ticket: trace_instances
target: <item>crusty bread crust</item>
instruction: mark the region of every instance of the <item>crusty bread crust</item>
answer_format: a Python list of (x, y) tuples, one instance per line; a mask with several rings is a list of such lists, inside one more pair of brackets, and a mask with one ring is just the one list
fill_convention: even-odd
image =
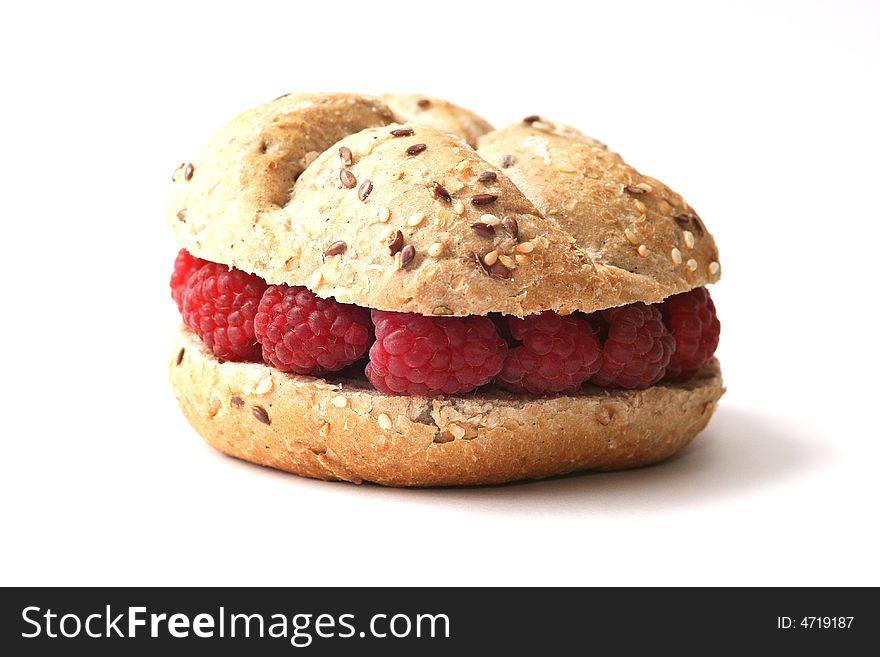
[(176, 338), (170, 362), (170, 376), (176, 396), (189, 422), (214, 448), (238, 458), (308, 477), (355, 482), (370, 481), (391, 486), (435, 486), (489, 484), (543, 477), (582, 470), (608, 470), (640, 466), (664, 460), (685, 446), (706, 426), (724, 390), (717, 359), (685, 383), (663, 383), (638, 391), (608, 390), (588, 387), (574, 396), (526, 397), (493, 389), (459, 397), (431, 398), (384, 395), (369, 387), (362, 377), (345, 378), (332, 382), (318, 378), (286, 374), (259, 363), (219, 362), (192, 333), (182, 327)]
[(596, 141), (544, 121), (527, 122), (482, 136), (480, 154), (456, 135), (428, 125), (393, 125), (394, 114), (380, 99), (346, 94), (300, 94), (285, 97), (245, 112), (221, 130), (195, 158), (176, 172), (168, 220), (179, 243), (194, 255), (260, 275), (270, 283), (304, 285), (319, 295), (366, 307), (428, 315), (483, 315), (493, 312), (522, 316), (547, 310), (588, 312), (638, 301), (651, 303), (717, 280), (721, 272), (715, 245), (699, 218), (681, 198), (653, 179), (644, 177)]
[(656, 179), (641, 174), (604, 144), (567, 126), (535, 116), (480, 137), (478, 153), (501, 169), (546, 218), (574, 237), (579, 247), (589, 254), (609, 288), (619, 289), (619, 304), (636, 302), (655, 303), (669, 296), (717, 281), (720, 276), (719, 254), (714, 240), (696, 213), (681, 196)]
[(492, 124), (473, 112), (442, 99), (430, 96), (414, 94), (393, 94), (387, 93), (378, 95), (393, 111), (397, 122), (429, 125), (457, 135), (463, 139), (472, 147), (476, 148), (478, 139), (483, 135), (493, 130)]

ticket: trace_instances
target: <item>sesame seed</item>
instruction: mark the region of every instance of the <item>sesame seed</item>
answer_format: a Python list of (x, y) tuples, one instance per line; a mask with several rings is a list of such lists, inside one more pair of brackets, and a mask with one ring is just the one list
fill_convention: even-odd
[(640, 195), (646, 193), (646, 190), (645, 190), (639, 186), (635, 185), (624, 185), (624, 191), (632, 195)]
[(254, 390), (255, 394), (262, 395), (266, 394), (271, 391), (274, 386), (274, 382), (271, 376), (267, 376), (260, 381), (256, 386)]
[(516, 262), (521, 265), (528, 264), (531, 260), (530, 256), (520, 253), (516, 253), (514, 257)]
[(460, 200), (456, 200), (453, 206), (453, 210), (456, 215), (462, 215), (465, 210), (465, 206)]
[(261, 406), (257, 405), (252, 407), (252, 415), (259, 421), (267, 425), (271, 425), (271, 420), (268, 415), (267, 411)]
[(358, 191), (358, 199), (364, 202), (371, 193), (373, 189), (373, 184), (371, 180), (368, 179), (363, 181)]
[(498, 259), (499, 254), (497, 250), (492, 250), (483, 256), (483, 262), (485, 265), (490, 267), (496, 263)]
[(502, 223), (500, 219), (494, 215), (490, 214), (483, 214), (480, 218), (480, 222), (488, 226), (496, 226)]
[(434, 181), (433, 186), (434, 197), (444, 201), (451, 204), (452, 200), (450, 193), (443, 186)]
[(393, 267), (394, 271), (399, 271), (402, 267), (402, 257), (400, 251), (392, 256), (393, 260)]
[(411, 136), (414, 134), (414, 130), (410, 127), (404, 127), (396, 129), (390, 131), (390, 134), (395, 137), (400, 137)]
[(652, 193), (653, 189), (651, 185), (645, 182), (641, 182), (634, 186), (635, 187), (642, 190), (647, 193)]
[(501, 167), (506, 169), (513, 165), (515, 161), (515, 159), (512, 155), (508, 154), (503, 157), (501, 163)]
[(382, 207), (379, 211), (377, 217), (380, 223), (387, 223), (389, 220), (391, 215), (389, 207)]
[(332, 243), (325, 249), (324, 254), (326, 256), (333, 256), (341, 254), (345, 252), (347, 248), (346, 242), (341, 240), (337, 240)]
[(644, 214), (646, 211), (646, 206), (642, 201), (638, 200), (637, 199), (634, 203), (635, 208), (636, 208), (639, 213)]
[(413, 260), (415, 256), (415, 249), (413, 245), (410, 244), (403, 247), (403, 248), (400, 252), (401, 260), (400, 264), (401, 268), (407, 267)]
[(708, 271), (710, 275), (717, 275), (720, 270), (720, 264), (716, 261), (711, 261), (708, 267)]
[(673, 208), (667, 201), (661, 200), (658, 206), (659, 211), (663, 214), (670, 214)]
[(404, 243), (404, 238), (402, 233), (400, 230), (396, 230), (392, 239), (388, 243), (389, 250), (391, 255), (398, 253), (403, 247)]
[(488, 205), (493, 203), (497, 200), (498, 196), (493, 194), (487, 194), (483, 193), (475, 195), (471, 198), (471, 204), (475, 206), (479, 206)]
[(532, 124), (536, 122), (536, 121), (540, 121), (540, 116), (538, 115), (529, 115), (523, 119), (523, 122), (527, 124)]
[(471, 228), (475, 230), (480, 236), (492, 239), (495, 235), (495, 230), (494, 226), (483, 223), (477, 223), (471, 224)]
[(436, 306), (432, 311), (432, 315), (453, 315), (454, 311), (450, 308), (445, 306)]
[(649, 252), (648, 248), (643, 244), (639, 246), (637, 250), (638, 254), (642, 257), (647, 257), (647, 256)]
[(327, 437), (329, 434), (331, 426), (328, 422), (324, 422), (320, 428), (319, 432), (320, 436), (325, 437)]
[(415, 227), (419, 225), (423, 222), (425, 218), (425, 214), (422, 212), (416, 212), (409, 217), (406, 221), (407, 225)]
[(447, 427), (447, 431), (456, 439), (461, 439), (466, 435), (466, 430), (462, 427), (456, 424), (449, 424)]
[(320, 269), (315, 269), (308, 279), (307, 287), (313, 290), (321, 285), (323, 275)]
[(478, 178), (478, 181), (482, 183), (488, 183), (493, 182), (497, 180), (497, 174), (495, 171), (487, 170), (481, 173)]
[(690, 249), (694, 247), (695, 242), (693, 234), (689, 231), (684, 231), (683, 236), (686, 247)]
[(357, 184), (357, 180), (355, 176), (350, 171), (346, 169), (342, 169), (339, 176), (341, 182), (343, 186), (349, 189), (354, 188)]
[(416, 144), (412, 145), (405, 150), (406, 154), (410, 156), (414, 156), (419, 154), (426, 150), (427, 145), (423, 143), (419, 143), (421, 144)]
[(698, 264), (696, 260), (694, 259), (689, 259), (686, 264), (687, 268), (692, 271), (696, 271)]
[(518, 222), (514, 218), (510, 217), (504, 217), (501, 222), (501, 226), (503, 230), (504, 230), (515, 239), (519, 239), (519, 235)]
[(191, 163), (187, 164), (184, 170), (184, 180), (188, 181), (192, 179), (194, 172), (194, 167)]
[(373, 148), (374, 143), (374, 139), (367, 135), (366, 135), (359, 139), (355, 146), (354, 153), (357, 157), (363, 157), (370, 154)]
[(422, 98), (417, 101), (417, 104), (419, 108), (426, 109), (430, 107), (431, 105), (431, 101), (430, 99)]
[(429, 246), (427, 251), (430, 256), (435, 257), (440, 256), (446, 247), (445, 243), (441, 242), (435, 242)]
[(338, 395), (331, 398), (330, 401), (333, 405), (339, 408), (344, 408), (347, 406), (348, 402), (347, 398), (340, 395)]
[(506, 255), (499, 255), (498, 260), (505, 266), (509, 269), (515, 269), (516, 265), (515, 259), (510, 256)]
[(353, 161), (353, 154), (350, 148), (346, 146), (339, 147), (339, 155), (342, 161), (345, 166), (350, 166)]
[(380, 428), (386, 431), (392, 429), (392, 420), (388, 415), (384, 413), (380, 413), (377, 417), (377, 421)]
[(526, 254), (533, 252), (534, 248), (534, 244), (531, 242), (525, 242), (520, 244), (515, 247), (515, 251), (519, 253)]
[(671, 253), (670, 251), (671, 258), (675, 265), (680, 265), (682, 262), (682, 257), (681, 253), (678, 248), (672, 248)]
[(626, 238), (631, 244), (635, 245), (638, 243), (638, 239), (630, 228), (624, 228), (624, 234)]

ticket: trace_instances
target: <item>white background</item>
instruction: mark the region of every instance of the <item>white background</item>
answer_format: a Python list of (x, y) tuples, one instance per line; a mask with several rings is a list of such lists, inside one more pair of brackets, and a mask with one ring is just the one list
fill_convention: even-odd
[[(0, 22), (0, 153), (2, 293), (0, 404), (2, 414), (0, 584), (735, 584), (879, 584), (877, 527), (878, 475), (876, 268), (880, 196), (880, 102), (880, 5), (874, 2), (622, 3), (527, 2), (242, 3), (234, 12), (217, 4), (6, 4)], [(177, 410), (165, 373), (170, 337), (178, 318), (166, 286), (176, 248), (163, 222), (171, 171), (235, 113), (286, 92), (302, 90), (411, 91), (444, 97), (476, 110), (499, 126), (533, 113), (570, 123), (610, 144), (636, 166), (681, 191), (706, 221), (721, 249), (724, 277), (713, 291), (723, 324), (720, 354), (729, 390), (708, 430), (685, 452), (666, 464), (638, 471), (577, 476), (486, 489), (397, 490), (310, 481), (234, 461), (207, 448)]]

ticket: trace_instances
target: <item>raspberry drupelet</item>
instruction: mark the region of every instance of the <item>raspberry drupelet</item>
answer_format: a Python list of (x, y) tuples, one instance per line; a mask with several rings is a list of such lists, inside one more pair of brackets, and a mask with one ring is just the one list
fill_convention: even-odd
[(508, 348), (492, 321), (486, 317), (477, 316), (461, 317), (429, 317), (421, 315), (372, 310), (371, 315), (374, 323), (376, 340), (370, 350), (370, 361), (366, 368), (366, 375), (376, 389), (385, 394), (434, 396), (466, 393), (489, 382), (501, 369)]
[(272, 285), (267, 288), (261, 299), (254, 323), (257, 340), (261, 343), (264, 360), (281, 371), (318, 376), (337, 371), (361, 358), (368, 350), (373, 338), (373, 330), (369, 310), (356, 306), (340, 303), (333, 299), (323, 299), (302, 286)]

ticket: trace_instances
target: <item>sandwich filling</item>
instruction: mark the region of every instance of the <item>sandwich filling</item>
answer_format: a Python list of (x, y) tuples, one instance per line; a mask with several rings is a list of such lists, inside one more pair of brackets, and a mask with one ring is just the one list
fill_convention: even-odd
[(185, 323), (220, 360), (262, 362), (281, 371), (327, 378), (338, 372), (361, 368), (372, 386), (384, 394), (429, 396), (465, 394), (491, 384), (521, 395), (570, 394), (586, 384), (610, 388), (647, 388), (663, 380), (680, 381), (689, 379), (710, 362), (719, 342), (720, 326), (709, 292), (703, 286), (650, 305), (635, 303), (588, 314), (577, 312), (565, 316), (549, 311), (520, 318), (496, 314), (486, 316), (440, 317), (365, 308), (320, 297), (302, 286), (269, 285), (257, 275), (197, 258), (182, 248), (175, 261), (170, 290)]

